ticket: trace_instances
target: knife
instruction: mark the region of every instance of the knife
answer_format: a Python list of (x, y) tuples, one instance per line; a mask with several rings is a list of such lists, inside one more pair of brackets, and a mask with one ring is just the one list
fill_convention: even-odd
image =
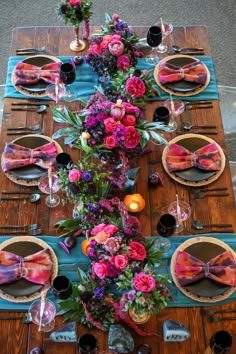
[[(199, 131), (195, 132), (194, 130), (194, 134), (198, 134), (209, 135), (216, 135), (219, 133), (210, 131), (209, 132), (207, 131)], [(188, 134), (188, 132), (186, 131), (176, 131), (176, 134), (179, 135), (184, 134)]]
[(35, 134), (42, 134), (43, 132), (43, 130), (39, 131), (34, 131), (36, 132), (28, 130), (27, 130), (25, 131), (14, 131), (16, 132), (9, 131), (8, 130), (7, 135), (17, 135), (32, 134), (30, 135)]
[(192, 234), (201, 234), (216, 233), (234, 233), (234, 230), (232, 229), (224, 230), (220, 229), (217, 229), (213, 230), (209, 230), (202, 232), (202, 229), (201, 232), (199, 232), (191, 231)]
[(28, 51), (22, 52), (24, 51), (20, 52), (16, 52), (17, 57), (18, 56), (22, 55), (26, 56), (24, 55), (35, 55), (48, 54), (48, 52), (46, 51), (39, 51), (41, 52), (35, 51), (30, 51), (32, 52)]
[(200, 55), (204, 55), (204, 52), (197, 51), (193, 52), (176, 53), (175, 51), (170, 51), (172, 52), (168, 52), (168, 55), (184, 55), (182, 54), (187, 55), (198, 55), (196, 56)]
[(42, 102), (39, 101), (35, 102), (31, 101), (33, 102), (12, 102), (12, 103), (13, 106), (17, 105), (21, 106), (21, 105), (25, 106), (29, 105), (33, 105), (37, 106), (44, 105), (49, 106), (48, 100), (47, 102), (42, 101)]
[(3, 194), (33, 194), (35, 193), (40, 194), (44, 194), (44, 193), (38, 190), (26, 191), (22, 191), (18, 190), (14, 191), (10, 190), (4, 190), (0, 192)]

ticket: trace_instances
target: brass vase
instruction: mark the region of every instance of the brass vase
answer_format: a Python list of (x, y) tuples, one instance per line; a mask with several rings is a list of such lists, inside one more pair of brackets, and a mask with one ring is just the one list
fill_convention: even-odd
[(75, 35), (75, 39), (70, 43), (70, 49), (73, 51), (79, 52), (84, 50), (86, 46), (86, 41), (80, 39), (80, 27), (78, 26), (74, 26)]
[(128, 310), (129, 315), (133, 322), (135, 322), (137, 324), (143, 324), (147, 322), (150, 318), (150, 314), (146, 313), (140, 314), (142, 315), (137, 315), (133, 310), (129, 309), (129, 312)]

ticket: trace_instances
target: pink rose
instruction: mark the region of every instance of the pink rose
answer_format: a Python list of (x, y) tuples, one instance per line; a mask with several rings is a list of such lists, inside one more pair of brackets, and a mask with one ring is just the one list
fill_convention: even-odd
[(136, 124), (136, 119), (133, 115), (127, 114), (122, 120), (123, 125), (126, 126), (135, 126)]
[(120, 17), (118, 14), (113, 14), (112, 16), (112, 20), (115, 24), (116, 23), (119, 21)]
[(76, 169), (75, 168), (71, 170), (70, 169), (68, 176), (69, 181), (72, 182), (79, 181), (81, 177), (81, 176), (80, 172)]
[(136, 106), (135, 106), (128, 102), (123, 102), (123, 104), (125, 108), (125, 112), (127, 113), (131, 113), (135, 114), (142, 115), (142, 111)]
[(128, 264), (128, 257), (124, 254), (120, 254), (115, 256), (114, 257), (114, 264), (117, 269), (121, 270), (125, 269)]
[(70, 0), (69, 3), (71, 6), (80, 5), (81, 4), (81, 0)]
[(144, 82), (140, 78), (136, 77), (130, 77), (126, 82), (125, 88), (128, 94), (133, 97), (136, 98), (144, 96), (146, 90)]
[(108, 134), (113, 132), (115, 129), (117, 125), (117, 122), (112, 118), (106, 118), (108, 119), (104, 119), (103, 124), (104, 122), (106, 134), (107, 132)]
[(138, 260), (143, 261), (146, 257), (146, 250), (144, 246), (140, 243), (134, 241), (129, 243), (129, 254), (130, 258), (135, 259), (133, 260)]
[(99, 232), (98, 232), (95, 237), (95, 241), (100, 244), (106, 243), (104, 242), (111, 236), (103, 230)]
[(100, 47), (101, 51), (106, 51), (108, 47), (110, 42), (111, 42), (112, 38), (110, 35), (110, 38), (103, 38), (102, 42), (100, 43)]
[(115, 34), (112, 36), (112, 40), (115, 40), (122, 41), (122, 38), (119, 34)]
[(100, 47), (100, 45), (98, 44), (93, 44), (90, 48), (90, 50), (91, 54), (95, 55), (95, 56), (99, 54), (101, 50)]
[(121, 69), (124, 72), (128, 71), (127, 70), (130, 66), (130, 61), (129, 57), (125, 55), (122, 55), (118, 57), (117, 62), (117, 67)]
[(112, 149), (116, 147), (117, 145), (116, 139), (115, 136), (109, 135), (111, 136), (106, 136), (103, 141), (103, 143), (105, 146), (105, 148), (110, 149)]
[(103, 231), (103, 230), (106, 225), (107, 224), (102, 223), (96, 226), (91, 230), (91, 234), (94, 235), (95, 235), (99, 232)]
[(114, 225), (110, 224), (108, 226), (107, 224), (103, 230), (105, 232), (111, 236), (113, 236), (114, 233), (118, 231), (118, 227)]
[(124, 137), (125, 137), (124, 142), (124, 147), (129, 148), (135, 148), (139, 143), (141, 138), (140, 134), (136, 131), (135, 127), (131, 126), (128, 126), (126, 129), (126, 131)]
[(108, 47), (110, 52), (113, 56), (117, 56), (118, 57), (122, 55), (124, 50), (124, 45), (121, 41), (117, 40), (113, 40), (108, 44), (110, 45)]
[(135, 276), (133, 280), (133, 284), (136, 290), (138, 290), (142, 292), (150, 292), (155, 289), (156, 285), (155, 279), (151, 275), (147, 275), (144, 273), (140, 272)]
[(107, 276), (108, 272), (107, 274), (107, 264), (105, 260), (101, 260), (98, 262), (94, 263), (93, 267), (93, 271), (96, 275), (98, 277), (101, 279), (102, 279)]

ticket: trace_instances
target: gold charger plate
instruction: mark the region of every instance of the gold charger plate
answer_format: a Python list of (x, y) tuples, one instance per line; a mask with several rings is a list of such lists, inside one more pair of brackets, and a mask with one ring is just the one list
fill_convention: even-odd
[[(11, 76), (12, 83), (16, 90), (24, 95), (35, 97), (40, 97), (45, 96), (45, 93), (46, 87), (50, 84), (42, 81), (36, 84), (32, 85), (26, 85), (28, 84), (21, 85), (17, 85), (15, 84), (16, 80), (15, 71), (15, 67), (12, 72), (12, 78)], [(61, 62), (61, 60), (53, 56), (45, 55), (36, 55), (32, 56), (29, 56), (22, 61), (28, 63), (41, 67), (46, 64), (48, 64), (54, 62)]]
[[(19, 185), (28, 186), (36, 186), (39, 184), (39, 180), (42, 175), (39, 175), (39, 177), (33, 178), (27, 178), (27, 174), (26, 172), (25, 177), (18, 177), (17, 174), (14, 174), (10, 171), (6, 171), (8, 172), (4, 172), (4, 173), (8, 179), (9, 179), (13, 182)], [(63, 152), (62, 148), (61, 147), (56, 141), (51, 138), (47, 136), (34, 134), (28, 134), (23, 137), (19, 137), (13, 140), (12, 143), (16, 143), (22, 139), (27, 139), (28, 136), (30, 142), (32, 139), (34, 143), (34, 147), (22, 145), (26, 147), (36, 148), (37, 147), (42, 145), (40, 144), (37, 146), (37, 141), (41, 142), (43, 139), (45, 142), (54, 142), (57, 148), (57, 152), (59, 153)], [(25, 166), (25, 167), (27, 171), (29, 166)], [(25, 169), (22, 166), (21, 170)], [(47, 172), (47, 170), (45, 170), (45, 175)], [(1, 160), (1, 166), (2, 164), (2, 158)]]
[(176, 276), (175, 269), (177, 252), (181, 251), (185, 251), (204, 262), (208, 261), (214, 257), (226, 251), (230, 251), (233, 255), (236, 263), (236, 255), (232, 248), (222, 241), (212, 237), (207, 237), (201, 236), (189, 239), (184, 242), (177, 248), (172, 256), (170, 266), (171, 274), (174, 282), (178, 289), (186, 296), (196, 301), (200, 302), (213, 303), (224, 300), (235, 292), (236, 287), (231, 287), (220, 284), (210, 279), (206, 278), (202, 279), (199, 281), (190, 285), (184, 287), (180, 285)]
[[(189, 82), (189, 84), (192, 84), (193, 88), (186, 91), (180, 89), (179, 92), (177, 87), (174, 89), (170, 88), (165, 85), (160, 83), (159, 76), (159, 68), (160, 64), (170, 61), (177, 61), (177, 63), (183, 61), (190, 61), (190, 60), (194, 61), (198, 61), (198, 59), (194, 57), (186, 55), (172, 55), (174, 56), (169, 56), (161, 60), (156, 66), (154, 70), (154, 78), (156, 82), (161, 88), (164, 92), (170, 93), (176, 96), (192, 96), (197, 94), (205, 90), (205, 89), (208, 85), (210, 81), (210, 73), (207, 67), (203, 62), (202, 64), (204, 65), (207, 76), (207, 77), (206, 81), (204, 85), (193, 85), (194, 84)], [(183, 82), (183, 79), (178, 82)], [(185, 62), (184, 65), (186, 64)]]
[[(212, 139), (208, 137), (203, 135), (190, 133), (191, 134), (185, 134), (177, 136), (170, 141), (169, 145), (176, 143), (185, 147), (192, 152), (205, 145), (210, 143), (214, 143), (216, 144), (221, 156), (221, 169), (218, 171), (204, 171), (193, 167), (189, 169), (182, 171), (176, 171), (170, 172), (167, 165), (166, 161), (166, 157), (168, 150), (168, 145), (164, 148), (162, 156), (162, 163), (166, 173), (173, 179), (179, 183), (183, 185), (194, 187), (204, 186), (209, 184), (213, 182), (218, 179), (223, 172), (225, 167), (225, 156), (223, 151), (219, 145)], [(192, 142), (193, 150), (191, 150), (191, 140)]]
[[(57, 276), (58, 270), (58, 261), (56, 255), (51, 247), (45, 242), (35, 237), (29, 236), (18, 236), (9, 239), (5, 241), (0, 244), (0, 250), (12, 252), (23, 257), (37, 252), (43, 249), (49, 249), (52, 262), (52, 268), (51, 281)], [(20, 279), (15, 282), (7, 284), (0, 284), (0, 297), (1, 297), (11, 302), (18, 302), (22, 303), (31, 301), (40, 297), (42, 292), (46, 291), (50, 287), (48, 286), (35, 284), (28, 281), (24, 279)]]

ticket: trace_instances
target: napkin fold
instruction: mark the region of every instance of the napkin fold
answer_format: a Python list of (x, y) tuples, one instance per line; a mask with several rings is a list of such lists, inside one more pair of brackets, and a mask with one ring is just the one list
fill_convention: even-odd
[(14, 72), (16, 78), (15, 81), (15, 85), (26, 84), (35, 84), (39, 81), (42, 80), (48, 83), (55, 83), (56, 78), (59, 78), (60, 67), (61, 63), (59, 62), (55, 62), (47, 64), (41, 67), (23, 62), (22, 61), (17, 63), (15, 67)]
[(176, 66), (167, 62), (163, 63), (160, 63), (159, 72), (158, 74), (160, 82), (161, 83), (163, 84), (171, 82), (176, 82), (181, 80), (193, 82), (201, 84), (205, 84), (207, 76), (205, 67), (203, 63), (199, 60), (198, 60), (194, 62), (181, 67)]
[(26, 257), (22, 257), (13, 253), (5, 251), (0, 251), (0, 284), (4, 284), (13, 282), (23, 278), (31, 282), (38, 284), (50, 284), (51, 276), (52, 262), (49, 249), (45, 249), (34, 254), (30, 255)]
[(188, 253), (184, 251), (180, 251), (177, 253), (175, 269), (176, 276), (180, 285), (183, 286), (194, 283), (204, 278), (208, 278), (214, 281), (224, 285), (232, 286), (236, 286), (236, 264), (233, 255), (230, 251), (226, 251), (218, 255), (206, 263), (194, 257)]
[(202, 170), (213, 171), (220, 170), (221, 166), (221, 156), (219, 151), (217, 145), (213, 142), (202, 147), (192, 153), (184, 147), (177, 144), (171, 144), (166, 156), (166, 161), (168, 168), (169, 172), (184, 170), (192, 167), (196, 167)]
[(4, 173), (12, 169), (19, 168), (31, 164), (35, 164), (39, 166), (44, 169), (50, 168), (54, 169), (55, 165), (55, 158), (58, 153), (57, 148), (54, 142), (49, 143), (34, 149), (27, 148), (14, 143), (7, 143), (5, 146), (2, 157), (2, 166)]

